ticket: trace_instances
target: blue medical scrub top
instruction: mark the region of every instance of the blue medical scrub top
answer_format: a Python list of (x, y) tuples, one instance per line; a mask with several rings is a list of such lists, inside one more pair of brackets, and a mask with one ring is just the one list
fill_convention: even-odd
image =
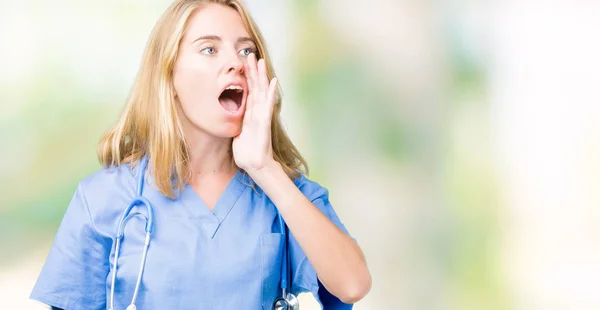
[[(137, 309), (272, 309), (272, 303), (280, 294), (281, 266), (284, 242), (279, 226), (276, 207), (258, 186), (250, 187), (249, 176), (238, 170), (213, 209), (209, 209), (189, 185), (184, 188), (175, 200), (165, 197), (151, 185), (153, 178), (147, 178), (143, 194), (154, 206), (154, 226), (142, 281), (136, 303)], [(135, 197), (139, 170), (126, 165), (103, 169), (80, 182), (63, 218), (44, 266), (30, 297), (45, 304), (68, 310), (89, 309), (105, 309), (109, 306), (116, 231), (122, 213)], [(119, 257), (115, 290), (115, 310), (124, 310), (131, 302), (139, 270), (144, 241), (145, 207), (135, 207), (125, 229)], [(344, 304), (321, 285), (314, 269), (291, 232), (288, 247), (291, 266), (292, 293), (311, 292), (324, 309), (352, 309), (351, 305)], [(339, 228), (348, 233), (330, 204), (327, 189), (301, 175), (295, 182), (296, 186)]]

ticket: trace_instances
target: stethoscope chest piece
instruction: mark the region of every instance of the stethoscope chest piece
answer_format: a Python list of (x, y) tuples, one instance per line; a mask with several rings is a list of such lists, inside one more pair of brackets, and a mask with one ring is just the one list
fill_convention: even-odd
[(276, 310), (299, 310), (299, 302), (297, 298), (294, 294), (290, 293), (287, 293), (285, 297), (286, 298), (281, 297), (277, 298), (274, 303), (273, 305), (273, 309)]

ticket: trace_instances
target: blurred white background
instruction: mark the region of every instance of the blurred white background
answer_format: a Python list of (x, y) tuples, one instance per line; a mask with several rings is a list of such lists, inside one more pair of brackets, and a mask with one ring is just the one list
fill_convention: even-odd
[[(373, 277), (373, 290), (354, 309), (600, 309), (600, 296), (600, 110), (600, 1), (543, 1), (273, 0), (247, 0), (248, 7), (265, 35), (285, 96), (283, 115), (289, 132), (311, 167), (310, 177), (328, 188), (336, 212), (365, 251)], [(151, 28), (171, 1), (0, 0), (0, 234), (0, 301), (10, 309), (40, 309), (40, 305), (27, 299), (78, 180), (100, 168), (94, 150), (102, 132), (114, 123), (123, 106)], [(317, 308), (309, 296), (303, 296), (303, 309)]]

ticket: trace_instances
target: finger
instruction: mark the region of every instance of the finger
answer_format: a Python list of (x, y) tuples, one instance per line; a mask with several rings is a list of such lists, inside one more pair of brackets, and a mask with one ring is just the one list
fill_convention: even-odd
[[(252, 108), (257, 100), (257, 95), (259, 88), (257, 77), (257, 71), (256, 54), (252, 53), (248, 56), (247, 67), (248, 92), (247, 105), (247, 113), (249, 109), (252, 112)], [(251, 115), (248, 116), (251, 117)]]
[(249, 91), (252, 92), (257, 85), (255, 84), (257, 83), (255, 77), (256, 74), (254, 73), (255, 69), (255, 65), (256, 59), (255, 61), (255, 56), (252, 52), (248, 57), (248, 60), (246, 64), (246, 79), (247, 77)]
[(264, 59), (260, 59), (258, 63), (258, 83), (259, 87), (263, 92), (267, 92), (267, 90), (269, 86), (269, 82), (266, 70), (266, 64)]
[(244, 77), (246, 78), (247, 86), (249, 90), (252, 86), (251, 84), (252, 84), (250, 77), (249, 68), (248, 63), (244, 63), (243, 66)]
[(246, 79), (247, 86), (246, 95), (245, 109), (246, 111), (251, 107), (252, 103), (251, 97), (252, 93), (250, 91), (252, 88), (252, 83), (249, 72), (249, 67), (247, 63), (245, 63), (244, 65), (243, 63), (244, 76)]
[(267, 101), (268, 109), (269, 113), (268, 114), (269, 119), (273, 118), (272, 117), (274, 107), (275, 103), (278, 80), (275, 76), (271, 81), (268, 90), (266, 103)]
[(256, 54), (255, 55), (254, 53), (252, 58), (249, 62), (250, 69), (251, 71), (251, 75), (253, 82), (253, 86), (256, 93), (260, 90), (260, 82), (258, 78), (258, 74), (257, 59), (258, 61)]
[[(249, 110), (247, 107), (246, 110), (245, 109), (243, 119), (242, 121), (243, 125), (247, 125), (251, 123), (251, 117), (252, 109)], [(245, 127), (242, 127), (242, 131), (243, 129)]]

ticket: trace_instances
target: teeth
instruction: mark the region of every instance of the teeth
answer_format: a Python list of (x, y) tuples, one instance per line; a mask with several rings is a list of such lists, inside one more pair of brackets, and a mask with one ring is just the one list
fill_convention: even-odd
[(229, 86), (225, 89), (230, 90), (237, 90), (239, 92), (243, 90), (243, 88), (241, 86), (237, 85), (231, 85)]

